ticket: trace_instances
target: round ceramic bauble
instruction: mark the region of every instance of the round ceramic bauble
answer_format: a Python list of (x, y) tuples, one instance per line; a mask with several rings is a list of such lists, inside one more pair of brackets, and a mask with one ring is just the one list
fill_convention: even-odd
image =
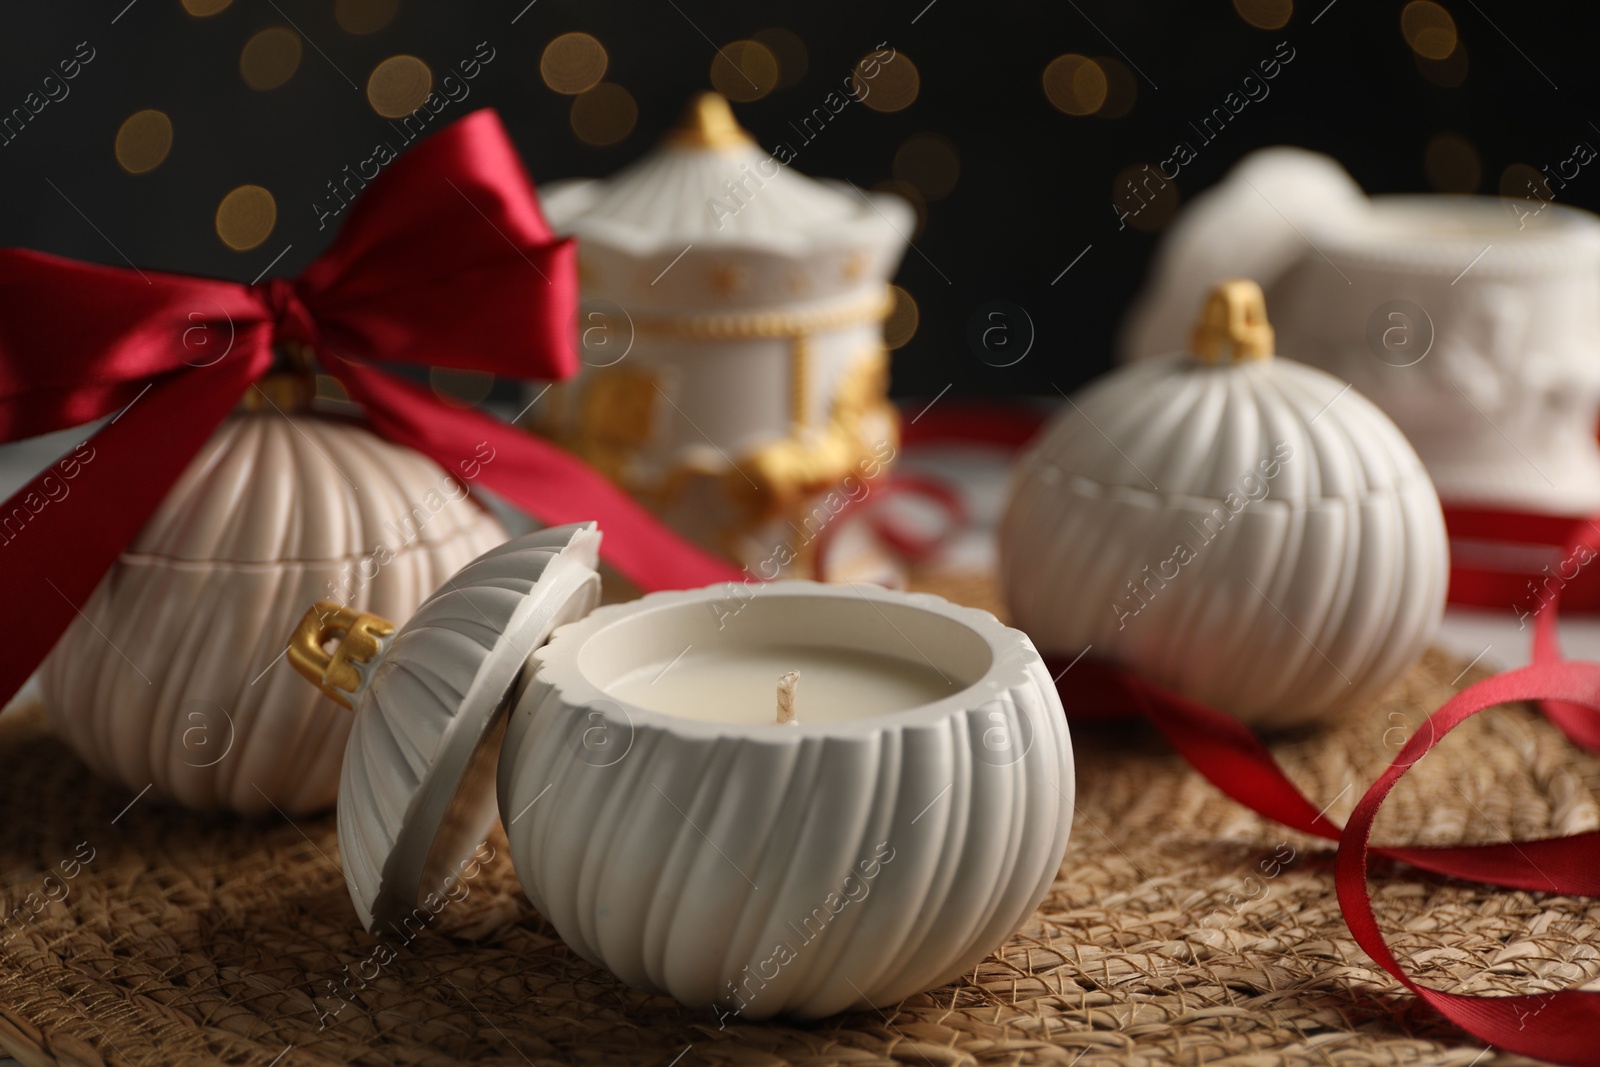
[(277, 808), (291, 815), (325, 808), (334, 799), (351, 716), (299, 679), (282, 657), (285, 639), (311, 601), (335, 600), (400, 621), (465, 563), (508, 536), (500, 523), (464, 493), (473, 468), (449, 473), (424, 456), (381, 439), (355, 422), (269, 408), (230, 415), (193, 460), (146, 525), (102, 580), (41, 668), (42, 697), (57, 732), (98, 774), (137, 790), (145, 788), (195, 808), (229, 808), (252, 815)]
[[(1059, 872), (1072, 821), (1073, 759), (1066, 719), (1049, 672), (1031, 643), (984, 611), (875, 587), (779, 582), (762, 585), (725, 628), (705, 590), (657, 592), (635, 603), (607, 606), (560, 630), (532, 656), (532, 673), (510, 714), (499, 769), (500, 806), (515, 866), (528, 897), (575, 952), (638, 988), (666, 992), (690, 1007), (714, 1007), (719, 1019), (811, 1018), (894, 1003), (968, 973), (1031, 917)], [(607, 696), (614, 677), (694, 648), (837, 645), (888, 658), (904, 654), (909, 642), (923, 649), (953, 683), (948, 696), (896, 713), (825, 725), (723, 724), (666, 714)]]
[(1047, 655), (1101, 657), (1263, 728), (1297, 726), (1374, 693), (1400, 674), (1425, 649), (1443, 613), (1449, 553), (1438, 497), (1417, 455), (1393, 423), (1363, 396), (1327, 373), (1274, 356), (1259, 286), (1229, 281), (1212, 293), (1188, 354), (1140, 362), (1112, 372), (1078, 393), (1018, 464), (1001, 532), (1002, 581), (1013, 619)]

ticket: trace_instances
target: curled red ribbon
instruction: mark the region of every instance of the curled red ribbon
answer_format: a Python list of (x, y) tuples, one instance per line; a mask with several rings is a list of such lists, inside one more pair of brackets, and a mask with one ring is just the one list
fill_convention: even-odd
[(1534, 665), (1488, 678), (1456, 694), (1429, 717), (1427, 731), (1418, 731), (1361, 798), (1343, 830), (1331, 824), (1291, 781), (1258, 738), (1235, 718), (1107, 665), (1085, 661), (1060, 676), (1059, 688), (1070, 715), (1097, 718), (1141, 713), (1196, 770), (1227, 795), (1265, 817), (1296, 830), (1338, 841), (1334, 878), (1342, 913), (1358, 944), (1391, 975), (1464, 1030), (1501, 1048), (1555, 1062), (1600, 1066), (1600, 1047), (1589, 1036), (1600, 1023), (1600, 992), (1574, 990), (1507, 997), (1485, 997), (1436, 991), (1415, 982), (1389, 950), (1373, 912), (1367, 881), (1369, 855), (1375, 853), (1437, 873), (1511, 888), (1600, 898), (1600, 832), (1476, 845), (1414, 847), (1371, 846), (1370, 831), (1381, 805), (1399, 778), (1467, 717), (1506, 703), (1534, 701), (1572, 741), (1594, 749), (1600, 734), (1600, 663), (1563, 661), (1556, 643), (1556, 604), (1551, 602), (1536, 621)]
[(1372, 853), (1445, 875), (1512, 888), (1591, 897), (1600, 896), (1600, 832), (1478, 845), (1410, 847), (1371, 846), (1368, 836), (1379, 809), (1397, 780), (1465, 718), (1505, 703), (1550, 700), (1593, 721), (1600, 710), (1600, 663), (1546, 661), (1484, 680), (1456, 694), (1428, 718), (1429, 730), (1419, 730), (1361, 798), (1343, 830), (1327, 819), (1282, 770), (1264, 744), (1237, 719), (1107, 665), (1084, 660), (1062, 676), (1059, 686), (1073, 718), (1104, 718), (1140, 714), (1152, 723), (1194, 769), (1227, 795), (1264, 817), (1301, 832), (1338, 841), (1335, 882), (1342, 913), (1358, 944), (1390, 974), (1463, 1029), (1488, 1042), (1523, 1054), (1562, 1063), (1600, 1065), (1600, 1050), (1591, 1039), (1575, 1040), (1600, 1021), (1600, 992), (1576, 991), (1510, 997), (1480, 997), (1433, 990), (1416, 983), (1389, 951), (1374, 914), (1367, 885), (1368, 860)]
[(307, 343), (364, 411), (375, 432), (426, 454), (448, 469), (487, 439), (498, 457), (480, 476), (489, 489), (548, 524), (598, 520), (606, 532), (604, 558), (647, 591), (743, 579), (738, 569), (689, 545), (580, 460), (489, 415), (453, 407), (366, 361), (371, 359), (483, 371), (514, 378), (561, 379), (577, 370), (573, 341), (577, 298), (574, 243), (551, 234), (511, 140), (493, 110), (480, 110), (455, 122), (398, 158), (356, 199), (336, 240), (299, 277), (252, 284), (88, 264), (25, 250), (0, 250), (0, 441), (11, 441), (114, 416), (93, 438), (95, 461), (78, 467), (71, 495), (33, 510), (25, 503), (48, 499), (49, 468), (0, 506), (0, 525), (17, 518), (0, 548), (0, 648), (0, 702), (14, 695), (222, 419), (272, 364), (274, 343)]
[[(1415, 982), (1389, 950), (1374, 913), (1366, 880), (1372, 853), (1437, 873), (1510, 888), (1600, 898), (1600, 832), (1477, 845), (1412, 847), (1372, 846), (1369, 837), (1377, 812), (1399, 778), (1466, 718), (1506, 703), (1534, 702), (1575, 744), (1600, 751), (1600, 663), (1565, 661), (1557, 640), (1557, 609), (1567, 582), (1541, 582), (1533, 639), (1533, 665), (1483, 680), (1454, 695), (1433, 714), (1359, 800), (1345, 828), (1334, 826), (1287, 776), (1255, 734), (1239, 720), (1110, 665), (1089, 660), (1051, 665), (1070, 718), (1078, 722), (1143, 715), (1193, 768), (1225, 794), (1264, 817), (1302, 832), (1338, 842), (1334, 879), (1342, 913), (1359, 946), (1396, 979), (1463, 1030), (1507, 1050), (1554, 1062), (1600, 1067), (1600, 992), (1572, 990), (1504, 997), (1473, 996), (1432, 989)], [(1504, 543), (1537, 543), (1561, 549), (1563, 560), (1600, 555), (1600, 520), (1559, 518), (1447, 507), (1450, 535)], [(946, 407), (936, 430), (924, 430), (917, 442), (940, 440), (1017, 447), (1012, 422), (988, 409), (974, 414)], [(1529, 578), (1457, 566), (1452, 569), (1451, 601), (1512, 609)], [(1600, 581), (1592, 581), (1588, 598), (1600, 606)]]

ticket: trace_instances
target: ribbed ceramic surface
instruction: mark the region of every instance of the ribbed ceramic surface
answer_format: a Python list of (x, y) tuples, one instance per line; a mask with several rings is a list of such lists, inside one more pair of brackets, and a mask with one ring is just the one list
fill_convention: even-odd
[[(137, 790), (151, 784), (156, 792), (195, 807), (300, 814), (332, 804), (351, 716), (305, 683), (281, 656), (288, 636), (309, 604), (330, 599), (401, 621), (459, 566), (506, 537), (501, 524), (454, 488), (447, 473), (424, 456), (388, 443), (348, 421), (268, 412), (230, 416), (190, 465), (134, 543), (98, 586), (40, 671), (43, 699), (58, 732), (97, 772)], [(390, 549), (390, 559), (372, 555), (380, 543)]]
[[(501, 545), (466, 565), (431, 596), (398, 632), (353, 699), (356, 712), (339, 785), (338, 829), (343, 869), (363, 925), (372, 928), (375, 904), (408, 821), (426, 816), (429, 800), (418, 796), (442, 766), (482, 767), (471, 759), (492, 722), (499, 715), (528, 656), (556, 624), (586, 613), (598, 601), (597, 538), (590, 525), (539, 530)], [(431, 797), (442, 802), (463, 790), (441, 848), (468, 855), (484, 838), (496, 818), (493, 769), (496, 751), (485, 751), (486, 774), (430, 783)], [(429, 836), (416, 860), (435, 847)]]
[(1276, 726), (1304, 722), (1380, 688), (1415, 660), (1432, 636), (1443, 610), (1449, 554), (1437, 496), (1414, 451), (1387, 417), (1357, 392), (1323, 372), (1284, 359), (1209, 366), (1181, 357), (1143, 362), (1118, 370), (1077, 394), (1018, 465), (1001, 533), (1003, 583), (1014, 621), (1046, 652), (1073, 657), (1086, 649), (1258, 724)]
[[(1014, 651), (961, 696), (969, 702), (931, 721), (896, 716), (879, 729), (824, 736), (805, 727), (710, 731), (681, 728), (682, 720), (602, 701), (576, 704), (542, 666), (512, 713), (500, 766), (500, 804), (519, 877), (534, 904), (572, 949), (637, 987), (662, 991), (693, 1007), (712, 1006), (723, 1023), (779, 1016), (814, 1018), (869, 1005), (888, 1005), (966, 972), (1028, 919), (1057, 875), (1071, 823), (1075, 779), (1065, 718), (1049, 674), (1023, 635), (1009, 631)], [(557, 634), (535, 662), (571, 654), (559, 650), (619, 604)], [(968, 616), (1000, 629), (989, 614), (960, 608)], [(656, 594), (650, 601), (693, 594)]]

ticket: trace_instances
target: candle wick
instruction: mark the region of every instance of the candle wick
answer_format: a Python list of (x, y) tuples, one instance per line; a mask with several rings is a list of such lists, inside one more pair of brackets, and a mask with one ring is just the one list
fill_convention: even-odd
[(777, 725), (798, 725), (795, 714), (796, 691), (800, 675), (794, 670), (779, 676), (777, 688)]

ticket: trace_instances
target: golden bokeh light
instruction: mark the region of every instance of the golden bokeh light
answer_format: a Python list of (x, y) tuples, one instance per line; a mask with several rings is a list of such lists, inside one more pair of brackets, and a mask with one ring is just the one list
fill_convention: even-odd
[(800, 36), (789, 29), (778, 27), (763, 30), (753, 35), (752, 39), (765, 46), (777, 61), (779, 73), (776, 88), (787, 88), (801, 81), (809, 68), (808, 50)]
[(166, 159), (172, 145), (173, 131), (169, 117), (161, 110), (145, 109), (133, 113), (120, 126), (115, 139), (115, 156), (120, 166), (130, 174), (142, 174), (154, 169)]
[(230, 6), (232, 0), (182, 0), (183, 6), (188, 14), (198, 17), (208, 17), (219, 13)]
[(710, 77), (713, 88), (732, 101), (748, 102), (760, 99), (772, 91), (779, 82), (779, 64), (772, 51), (756, 40), (736, 40), (718, 49), (711, 60)]
[(268, 90), (281, 86), (293, 76), (301, 61), (302, 49), (299, 35), (287, 27), (275, 26), (260, 30), (248, 40), (241, 52), (239, 65), (242, 78), (251, 89)]
[(914, 337), (920, 321), (920, 312), (916, 302), (909, 292), (897, 285), (890, 284), (889, 288), (892, 301), (890, 310), (883, 324), (885, 346), (891, 350), (902, 347)]
[(1458, 40), (1455, 49), (1445, 58), (1441, 60), (1430, 59), (1413, 52), (1413, 58), (1420, 73), (1431, 83), (1442, 88), (1458, 88), (1465, 80), (1469, 71), (1468, 51), (1465, 44)]
[(1535, 201), (1548, 201), (1554, 198), (1548, 179), (1542, 172), (1530, 165), (1523, 163), (1512, 163), (1503, 171), (1499, 181), (1498, 192), (1501, 197), (1509, 199)]
[(1482, 181), (1482, 167), (1478, 152), (1470, 141), (1456, 134), (1441, 133), (1434, 136), (1427, 145), (1424, 154), (1424, 168), (1431, 187), (1439, 193), (1475, 193)]
[(577, 95), (595, 87), (602, 79), (607, 69), (609, 60), (607, 52), (599, 40), (589, 34), (581, 32), (568, 32), (560, 35), (550, 41), (541, 54), (540, 65), (541, 78), (548, 87), (556, 92), (569, 95)]
[(437, 397), (449, 405), (460, 408), (470, 408), (484, 401), (488, 396), (496, 380), (494, 373), (470, 370), (433, 367), (429, 373), (430, 386)]
[(272, 194), (264, 188), (256, 185), (243, 185), (232, 190), (222, 199), (215, 216), (216, 233), (228, 247), (236, 251), (247, 251), (258, 246), (270, 236), (276, 222), (276, 205)]
[(575, 135), (586, 144), (599, 147), (610, 146), (621, 141), (631, 133), (636, 123), (638, 112), (636, 102), (626, 88), (614, 83), (602, 82), (587, 91), (574, 97), (570, 115), (570, 124)]
[(1177, 213), (1179, 202), (1177, 183), (1163, 177), (1155, 164), (1134, 164), (1120, 170), (1113, 179), (1112, 198), (1120, 222), (1143, 232), (1152, 233), (1163, 229)]
[(344, 31), (357, 35), (367, 35), (383, 29), (393, 20), (398, 10), (398, 0), (336, 0), (334, 7), (335, 18)]
[(886, 113), (898, 112), (911, 105), (920, 91), (920, 75), (917, 68), (907, 55), (889, 49), (871, 52), (856, 63), (851, 78), (851, 91), (855, 97), (871, 109)]
[(896, 178), (917, 188), (925, 200), (932, 202), (949, 195), (955, 187), (960, 173), (959, 155), (949, 139), (937, 133), (921, 133), (908, 138), (897, 151), (893, 163), (893, 173)]
[(384, 60), (372, 71), (367, 84), (367, 96), (370, 104), (377, 113), (386, 118), (398, 118), (409, 114), (421, 105), (432, 90), (432, 74), (430, 68), (418, 57), (401, 54)]
[(1293, 0), (1233, 0), (1233, 6), (1242, 19), (1257, 29), (1273, 30), (1281, 28), (1288, 23), (1293, 13)]
[(1132, 70), (1118, 58), (1106, 56), (1094, 56), (1092, 61), (1099, 66), (1106, 79), (1106, 94), (1103, 104), (1095, 113), (1099, 118), (1112, 119), (1124, 117), (1133, 109), (1138, 97), (1138, 82)]
[(1094, 114), (1105, 104), (1109, 88), (1106, 73), (1096, 61), (1080, 54), (1068, 53), (1057, 57), (1048, 64), (1044, 71), (1042, 81), (1045, 95), (1057, 109), (1069, 115), (1082, 116)]
[(1432, 0), (1410, 0), (1401, 11), (1401, 31), (1408, 45), (1418, 56), (1433, 60), (1443, 60), (1455, 50), (1458, 40), (1455, 22), (1446, 9)]

